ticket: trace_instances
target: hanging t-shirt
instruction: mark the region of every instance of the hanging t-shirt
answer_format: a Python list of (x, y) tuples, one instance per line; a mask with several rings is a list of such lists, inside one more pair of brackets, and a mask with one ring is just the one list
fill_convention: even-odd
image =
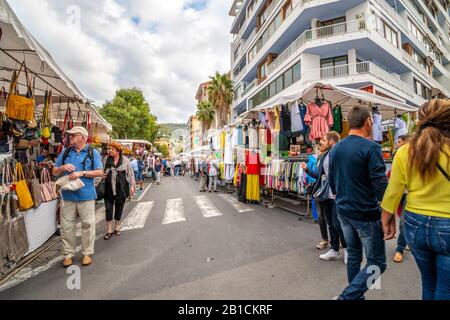
[(339, 133), (341, 133), (343, 129), (343, 120), (341, 106), (337, 105), (333, 109), (333, 122), (334, 122), (333, 126), (333, 130)]
[(304, 130), (303, 123), (302, 118), (301, 120), (301, 115), (298, 103), (296, 101), (295, 103), (291, 109), (291, 129), (292, 133), (302, 132)]
[(376, 142), (382, 142), (383, 140), (382, 120), (382, 116), (380, 114), (374, 113), (373, 116), (373, 140)]
[(305, 121), (305, 117), (307, 112), (307, 108), (302, 102), (299, 106), (300, 118), (301, 118), (303, 130), (301, 131), (304, 133), (309, 133), (309, 127), (306, 125)]

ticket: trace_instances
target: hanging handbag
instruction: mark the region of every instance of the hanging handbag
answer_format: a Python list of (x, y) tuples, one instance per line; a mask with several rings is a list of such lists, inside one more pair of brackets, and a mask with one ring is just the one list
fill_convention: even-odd
[(30, 191), (28, 188), (26, 180), (24, 175), (23, 170), (21, 163), (17, 163), (16, 166), (15, 179), (14, 183), (15, 191), (17, 195), (19, 204), (19, 207), (20, 211), (25, 211), (31, 209), (34, 205)]
[(11, 202), (14, 193), (6, 197), (7, 218), (8, 244), (8, 258), (10, 261), (15, 263), (21, 260), (28, 251), (29, 247), (28, 238), (26, 229), (25, 220), (23, 214), (12, 209), (15, 209)]
[(41, 186), (39, 181), (40, 180), (36, 178), (36, 170), (33, 163), (32, 163), (29, 168), (29, 174), (28, 176), (29, 180), (30, 190), (34, 205), (34, 208), (38, 208), (41, 204), (42, 203)]
[[(24, 60), (17, 74), (14, 69), (13, 73), (9, 92), (6, 103), (6, 113), (8, 118), (16, 120), (31, 121), (34, 119), (34, 112), (35, 102), (28, 73), (27, 68)], [(25, 75), (27, 87), (27, 96), (20, 96), (17, 87), (17, 83), (22, 70), (25, 70)]]
[(329, 196), (329, 191), (330, 189), (328, 181), (327, 176), (324, 174), (316, 183), (320, 184), (317, 190), (314, 192), (313, 197), (316, 201), (321, 202), (328, 200)]
[(49, 202), (54, 200), (58, 198), (58, 194), (57, 194), (55, 182), (52, 181), (48, 169), (44, 168), (41, 173), (41, 190), (42, 202)]
[(51, 127), (49, 116), (49, 108), (51, 101), (52, 96), (52, 92), (50, 91), (46, 91), (45, 93), (44, 106), (42, 120), (42, 129), (43, 127), (41, 134), (45, 139), (50, 139), (51, 137)]
[(72, 129), (73, 127), (73, 123), (70, 106), (68, 101), (68, 105), (64, 119), (63, 132), (62, 131), (63, 139), (63, 140), (57, 151), (58, 154), (62, 152), (62, 151), (65, 147), (69, 147), (70, 140), (69, 135), (66, 131)]

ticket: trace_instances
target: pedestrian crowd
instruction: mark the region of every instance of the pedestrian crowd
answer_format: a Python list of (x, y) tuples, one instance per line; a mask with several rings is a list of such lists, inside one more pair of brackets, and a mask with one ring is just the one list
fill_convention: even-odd
[[(410, 249), (421, 275), (423, 299), (450, 299), (450, 101), (435, 99), (419, 107), (417, 129), (413, 135), (400, 137), (391, 170), (387, 172), (380, 145), (371, 140), (374, 125), (372, 114), (368, 108), (356, 105), (346, 114), (350, 130), (348, 137), (341, 140), (337, 132), (328, 132), (320, 142), (320, 156), (316, 167), (301, 163), (302, 168), (315, 181), (311, 193), (317, 204), (322, 239), (317, 246), (318, 250), (330, 249), (325, 253), (320, 255), (320, 259), (327, 261), (340, 259), (342, 253), (347, 269), (348, 285), (337, 298), (341, 300), (364, 300), (375, 271), (379, 277), (387, 268), (385, 241), (397, 238), (397, 247), (393, 260), (398, 263), (403, 262), (405, 249)], [(135, 193), (138, 186), (142, 191), (144, 175), (150, 176), (159, 186), (162, 176), (183, 175), (188, 170), (186, 161), (162, 159), (153, 154), (129, 159), (122, 154), (122, 145), (114, 142), (110, 145), (109, 154), (103, 161), (98, 151), (87, 145), (88, 132), (83, 127), (76, 127), (69, 131), (72, 146), (60, 154), (53, 170), (54, 176), (67, 175), (73, 180), (81, 179), (83, 188), (62, 191), (61, 230), (65, 268), (72, 265), (76, 246), (75, 228), (77, 215), (81, 218), (82, 265), (92, 264), (95, 236), (95, 209), (96, 191), (93, 179), (103, 179), (107, 230), (104, 240), (120, 235), (120, 223), (125, 202)], [(201, 158), (195, 171), (191, 162), (189, 170), (200, 182), (200, 192), (217, 192), (217, 187), (220, 161), (212, 154)], [(362, 266), (364, 254), (366, 258), (366, 265)], [(399, 219), (399, 232), (397, 232), (397, 219)], [(45, 161), (46, 153), (41, 158)]]

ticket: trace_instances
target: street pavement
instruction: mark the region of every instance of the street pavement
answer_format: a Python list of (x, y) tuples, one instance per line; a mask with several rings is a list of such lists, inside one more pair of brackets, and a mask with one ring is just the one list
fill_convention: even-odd
[[(104, 211), (97, 211), (98, 237), (95, 248), (94, 262), (90, 267), (81, 267), (81, 289), (69, 290), (67, 283), (71, 283), (71, 275), (57, 263), (44, 266), (34, 272), (34, 276), (0, 293), (0, 299), (188, 299), (233, 299), (277, 300), (282, 299), (313, 299), (328, 300), (339, 294), (346, 285), (346, 269), (342, 258), (336, 261), (321, 261), (318, 257), (321, 252), (314, 248), (320, 239), (319, 227), (308, 219), (299, 220), (297, 215), (276, 208), (272, 209), (238, 202), (235, 196), (223, 193), (198, 193), (198, 182), (186, 177), (163, 177), (161, 185), (152, 184), (138, 201), (128, 203), (125, 210), (122, 236), (103, 241), (104, 223)], [(382, 276), (380, 289), (368, 291), (366, 298), (370, 300), (381, 299), (420, 299), (420, 276), (411, 253), (406, 251), (404, 263), (398, 264), (391, 262), (396, 242), (391, 240), (387, 245), (388, 269)], [(82, 257), (79, 253), (74, 261), (80, 267)]]

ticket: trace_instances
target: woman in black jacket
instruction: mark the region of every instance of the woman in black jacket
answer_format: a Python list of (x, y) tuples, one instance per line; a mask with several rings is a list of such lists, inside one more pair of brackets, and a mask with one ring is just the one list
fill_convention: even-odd
[[(134, 171), (128, 158), (122, 155), (122, 146), (116, 142), (110, 144), (109, 156), (105, 160), (104, 169), (105, 167), (105, 190), (104, 199), (106, 212), (107, 232), (104, 237), (105, 240), (109, 240), (113, 234), (120, 236), (120, 224), (123, 210), (126, 200), (134, 194), (136, 185)], [(113, 232), (113, 215), (114, 217), (115, 223), (114, 234)]]

